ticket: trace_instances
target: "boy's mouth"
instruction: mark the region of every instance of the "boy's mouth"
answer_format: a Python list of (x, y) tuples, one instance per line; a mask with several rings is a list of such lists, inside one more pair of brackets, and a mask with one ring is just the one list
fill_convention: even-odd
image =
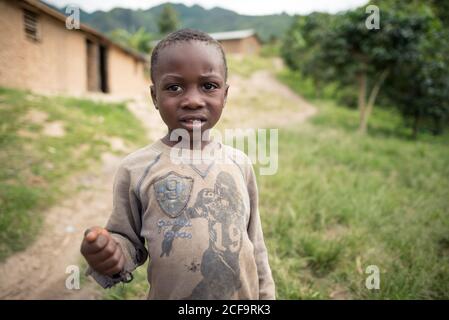
[(202, 116), (184, 116), (179, 119), (179, 121), (184, 128), (189, 129), (198, 128), (202, 127), (205, 123), (207, 119), (206, 117)]

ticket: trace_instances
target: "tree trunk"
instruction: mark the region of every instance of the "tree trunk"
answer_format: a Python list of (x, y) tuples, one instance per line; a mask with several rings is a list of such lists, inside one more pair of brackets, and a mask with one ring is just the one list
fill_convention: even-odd
[(434, 135), (441, 135), (443, 133), (443, 129), (442, 120), (440, 117), (436, 116), (433, 117), (434, 127)]
[(360, 123), (365, 113), (365, 109), (366, 89), (366, 72), (362, 71), (357, 74), (358, 90), (358, 106), (360, 117)]
[(414, 116), (414, 120), (413, 129), (412, 137), (415, 141), (416, 140), (418, 136), (420, 121), (420, 117), (421, 119), (419, 112), (416, 112)]
[(322, 97), (322, 82), (318, 80), (315, 80), (315, 88), (316, 98), (321, 99)]
[(384, 81), (388, 75), (389, 71), (388, 69), (387, 69), (382, 72), (377, 81), (373, 87), (370, 93), (370, 95), (368, 101), (364, 106), (363, 111), (360, 115), (360, 119), (359, 132), (363, 134), (365, 134), (367, 130), (367, 127), (368, 119), (371, 113), (376, 99), (380, 89)]

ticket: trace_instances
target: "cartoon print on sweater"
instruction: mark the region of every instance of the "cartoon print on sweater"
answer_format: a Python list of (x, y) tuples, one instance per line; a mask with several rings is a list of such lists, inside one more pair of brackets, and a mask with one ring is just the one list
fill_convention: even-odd
[(161, 256), (169, 256), (175, 236), (183, 226), (188, 224), (189, 219), (200, 218), (208, 219), (209, 245), (202, 257), (200, 268), (203, 278), (186, 299), (229, 299), (240, 287), (240, 277), (239, 256), (242, 243), (243, 232), (245, 231), (244, 206), (241, 196), (237, 190), (236, 182), (229, 173), (222, 171), (218, 175), (213, 189), (205, 188), (200, 191), (193, 207), (187, 208), (177, 217), (182, 223), (174, 223), (170, 231), (166, 232), (161, 247), (162, 251)]

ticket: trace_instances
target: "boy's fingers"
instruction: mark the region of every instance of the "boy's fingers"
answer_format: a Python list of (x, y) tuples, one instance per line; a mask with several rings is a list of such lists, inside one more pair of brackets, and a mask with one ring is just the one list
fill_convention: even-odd
[(122, 271), (124, 267), (125, 260), (123, 254), (120, 258), (119, 262), (116, 265), (109, 269), (104, 272), (104, 274), (109, 275), (107, 276), (112, 276)]
[(112, 255), (98, 263), (96, 267), (98, 269), (97, 270), (105, 272), (106, 271), (118, 265), (119, 264), (122, 257), (122, 252), (119, 250), (114, 250), (116, 251)]
[(99, 252), (108, 245), (110, 239), (103, 234), (99, 234), (93, 242), (88, 242), (86, 246), (85, 247), (85, 254), (90, 255), (95, 254)]
[(104, 228), (102, 228), (100, 233), (108, 237), (110, 237), (110, 233)]
[(84, 236), (85, 234), (85, 238), (88, 242), (92, 242), (95, 241), (100, 233), (102, 233), (103, 228), (97, 227), (93, 227), (86, 230)]
[(85, 237), (91, 232), (91, 228), (87, 228), (89, 229), (86, 229), (84, 233), (84, 237)]
[[(90, 251), (90, 252), (86, 254), (91, 257), (89, 257), (89, 261), (94, 264), (99, 264), (106, 260), (114, 254), (117, 250), (117, 243), (113, 240), (109, 241), (108, 241), (107, 245), (99, 250), (97, 251)], [(104, 235), (101, 235), (100, 237), (104, 237)], [(97, 249), (96, 247), (95, 250)]]

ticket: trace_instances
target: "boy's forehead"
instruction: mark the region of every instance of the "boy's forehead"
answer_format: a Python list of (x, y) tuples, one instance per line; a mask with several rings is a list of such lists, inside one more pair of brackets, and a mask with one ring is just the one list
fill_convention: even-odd
[(181, 41), (179, 42), (170, 44), (167, 46), (161, 49), (156, 68), (156, 73), (160, 78), (164, 73), (179, 72), (188, 69), (190, 71), (194, 70), (201, 73), (208, 72), (219, 72), (224, 78), (225, 68), (223, 58), (219, 49), (214, 45), (198, 41)]

